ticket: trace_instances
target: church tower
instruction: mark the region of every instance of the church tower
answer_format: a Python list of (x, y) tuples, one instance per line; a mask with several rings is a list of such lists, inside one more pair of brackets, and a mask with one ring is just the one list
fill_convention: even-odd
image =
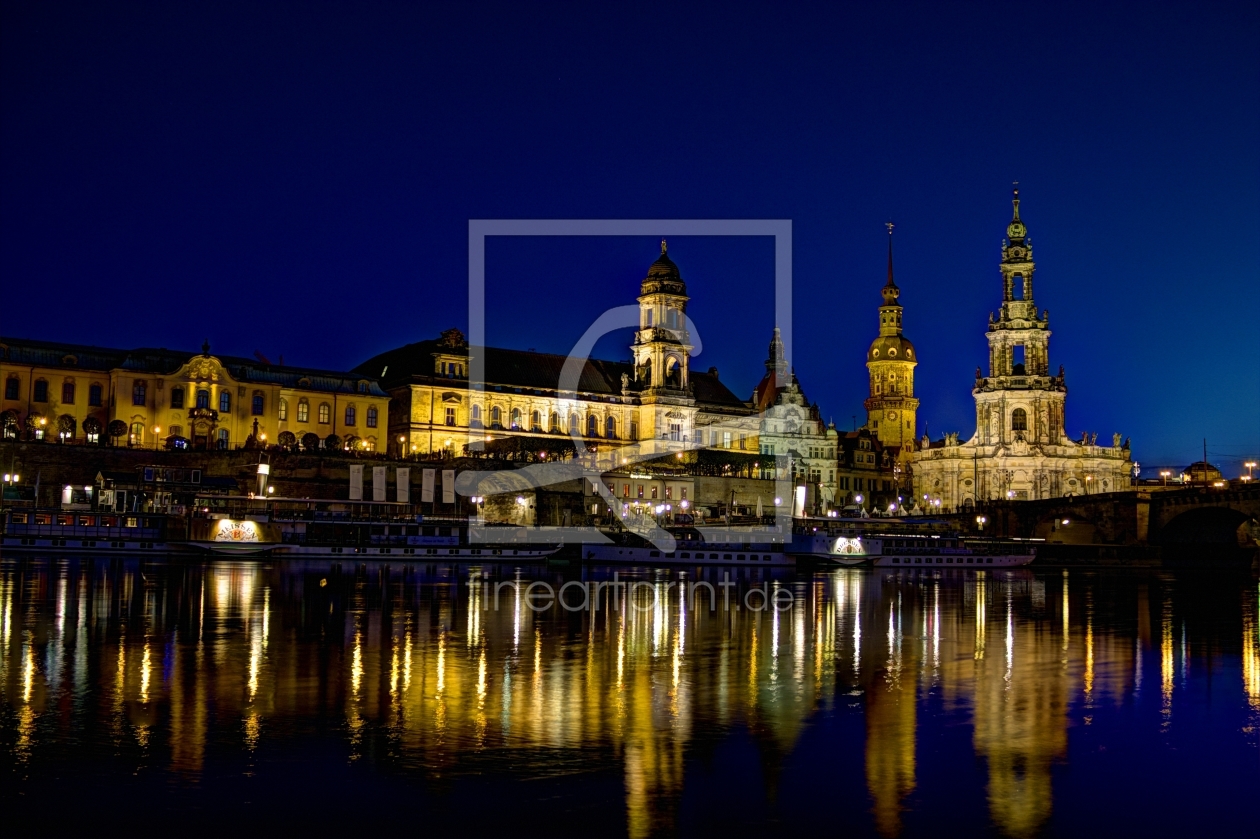
[(642, 414), (641, 435), (652, 439), (686, 442), (691, 432), (690, 425), (695, 401), (690, 388), (689, 376), (690, 340), (685, 314), (688, 298), (685, 285), (678, 268), (668, 255), (666, 241), (662, 240), (660, 257), (650, 266), (637, 299), (640, 309), (640, 322), (632, 347), (636, 386), (641, 404), (647, 408)]
[(919, 402), (913, 395), (913, 375), (917, 362), (913, 345), (902, 333), (902, 307), (899, 301), (900, 291), (894, 280), (892, 250), (893, 224), (889, 222), (888, 266), (887, 281), (882, 290), (883, 302), (879, 309), (880, 326), (879, 335), (869, 348), (866, 365), (870, 375), (870, 397), (864, 402), (867, 413), (867, 428), (887, 447), (900, 447), (915, 439), (916, 415)]
[(1049, 336), (1048, 311), (1038, 314), (1033, 295), (1034, 264), (1030, 237), (1020, 215), (1019, 190), (1013, 192), (1013, 217), (1002, 245), (999, 267), (1003, 283), (1003, 300), (996, 319), (991, 313), (987, 336), (989, 347), (989, 375), (984, 378), (978, 368), (974, 391), (977, 409), (977, 443), (988, 446), (1035, 445), (1058, 444), (1063, 434), (1066, 388), (1061, 370), (1058, 376), (1050, 375), (1048, 351)]

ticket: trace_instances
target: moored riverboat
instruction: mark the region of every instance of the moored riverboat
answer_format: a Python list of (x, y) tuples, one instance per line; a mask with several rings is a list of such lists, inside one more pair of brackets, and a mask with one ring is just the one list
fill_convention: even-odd
[(585, 544), (582, 549), (582, 559), (589, 564), (623, 564), (647, 566), (663, 566), (726, 565), (739, 567), (748, 565), (769, 566), (793, 565), (793, 560), (786, 554), (781, 540), (776, 543), (762, 534), (750, 533), (728, 534), (731, 538), (720, 540), (707, 538), (705, 533), (695, 527), (672, 527), (665, 530), (674, 539), (674, 550), (665, 550), (639, 534), (628, 531), (620, 534), (608, 544)]

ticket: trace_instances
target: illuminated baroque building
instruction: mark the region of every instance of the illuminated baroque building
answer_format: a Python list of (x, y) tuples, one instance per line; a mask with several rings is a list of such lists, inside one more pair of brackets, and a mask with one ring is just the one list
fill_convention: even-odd
[(1034, 499), (1128, 490), (1133, 466), (1127, 441), (1114, 434), (1110, 446), (1097, 444), (1095, 433), (1074, 441), (1066, 436), (1065, 411), (1066, 386), (1062, 365), (1056, 376), (1050, 373), (1048, 311), (1038, 313), (1033, 294), (1034, 265), (1030, 238), (1019, 214), (1018, 190), (1014, 191), (1014, 213), (1002, 246), (1000, 268), (1003, 281), (1003, 300), (996, 318), (991, 314), (988, 328), (989, 376), (977, 368), (973, 392), (976, 404), (976, 431), (970, 439), (960, 443), (955, 433), (930, 443), (925, 436), (920, 449), (911, 456), (915, 497), (938, 501), (946, 509), (966, 508), (978, 501), (998, 499)]
[(484, 383), (469, 383), (470, 358), (468, 341), (458, 329), (447, 330), (437, 340), (421, 341), (382, 353), (356, 368), (361, 375), (379, 378), (395, 402), (389, 429), (392, 443), (406, 453), (445, 451), (457, 456), (468, 446), (508, 438), (541, 443), (578, 434), (593, 449), (634, 444), (638, 453), (658, 455), (701, 444), (756, 451), (756, 427), (743, 421), (752, 411), (720, 381), (715, 368), (706, 373), (690, 370), (690, 338), (685, 320), (686, 285), (662, 241), (661, 255), (650, 267), (639, 291), (640, 321), (629, 363), (588, 359), (573, 391), (561, 391), (559, 385), (566, 356), (490, 347), (484, 348)]
[(349, 374), (274, 365), (250, 359), (211, 355), (208, 343), (199, 354), (158, 349), (121, 350), (0, 337), (0, 378), (4, 388), (0, 405), (0, 438), (103, 444), (109, 442), (139, 447), (176, 446), (198, 449), (238, 447), (257, 433), (256, 442), (296, 444), (313, 434), (320, 446), (331, 434), (355, 448), (373, 450), (383, 443), (389, 405), (387, 396), (375, 381)]

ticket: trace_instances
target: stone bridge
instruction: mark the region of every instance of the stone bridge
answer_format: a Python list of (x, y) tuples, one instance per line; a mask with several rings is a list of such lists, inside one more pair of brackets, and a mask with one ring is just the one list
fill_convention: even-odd
[(984, 531), (997, 535), (1046, 538), (1049, 542), (1073, 544), (1179, 545), (1232, 545), (1245, 544), (1260, 537), (1260, 485), (1241, 488), (1196, 487), (1166, 490), (1162, 488), (1032, 501), (989, 502), (980, 512), (988, 519)]

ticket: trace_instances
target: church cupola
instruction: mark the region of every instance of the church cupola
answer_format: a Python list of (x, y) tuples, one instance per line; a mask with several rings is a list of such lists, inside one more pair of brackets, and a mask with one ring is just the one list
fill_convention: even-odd
[(888, 263), (886, 283), (881, 290), (883, 301), (879, 309), (879, 334), (868, 350), (866, 363), (870, 377), (870, 396), (865, 402), (867, 413), (867, 426), (885, 446), (898, 447), (914, 439), (918, 401), (913, 394), (913, 375), (917, 361), (913, 344), (902, 333), (903, 308), (899, 301), (900, 291), (894, 279), (892, 244), (893, 224), (889, 221)]
[(637, 298), (640, 309), (640, 322), (633, 346), (636, 385), (645, 391), (668, 391), (680, 394), (689, 390), (689, 355), (691, 348), (685, 312), (687, 303), (686, 287), (679, 270), (668, 254), (666, 241), (662, 239), (660, 256), (650, 267), (641, 285), (641, 295)]

